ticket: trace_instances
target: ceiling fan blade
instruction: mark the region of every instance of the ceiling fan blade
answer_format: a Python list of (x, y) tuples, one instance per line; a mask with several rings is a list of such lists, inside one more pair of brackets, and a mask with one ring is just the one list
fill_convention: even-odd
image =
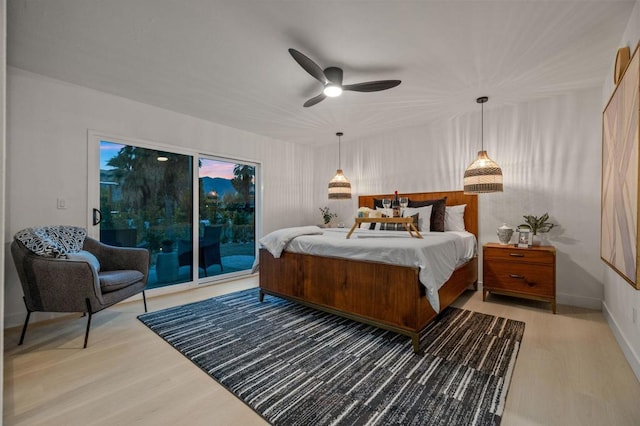
[(386, 90), (398, 86), (401, 82), (401, 80), (382, 80), (380, 81), (375, 81), (346, 85), (342, 86), (343, 91), (344, 90), (362, 92), (372, 92)]
[(323, 84), (327, 84), (327, 80), (323, 71), (316, 63), (300, 52), (294, 49), (290, 48), (288, 50), (291, 55), (302, 68), (319, 81)]
[(315, 97), (308, 100), (302, 105), (305, 107), (309, 107), (314, 105), (320, 102), (326, 98), (326, 95), (323, 93), (321, 93)]

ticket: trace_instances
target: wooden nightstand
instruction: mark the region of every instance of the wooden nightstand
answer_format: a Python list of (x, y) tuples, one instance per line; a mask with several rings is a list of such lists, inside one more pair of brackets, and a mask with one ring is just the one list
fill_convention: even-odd
[(497, 243), (488, 243), (483, 246), (483, 302), (486, 298), (486, 293), (490, 292), (543, 301), (551, 303), (553, 313), (556, 314), (556, 249), (552, 246), (535, 246), (528, 248), (519, 248), (512, 245), (501, 245)]

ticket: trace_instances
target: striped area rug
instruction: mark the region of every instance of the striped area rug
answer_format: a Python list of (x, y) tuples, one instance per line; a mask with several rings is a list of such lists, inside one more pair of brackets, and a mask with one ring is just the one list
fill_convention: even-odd
[(228, 389), (271, 424), (278, 425), (332, 425), (336, 424), (381, 425), (486, 425), (499, 424), (525, 324), (521, 322), (449, 307), (421, 335), (424, 354), (413, 354), (410, 338), (269, 296), (260, 304), (256, 288), (199, 302), (141, 315), (140, 320), (209, 375)]

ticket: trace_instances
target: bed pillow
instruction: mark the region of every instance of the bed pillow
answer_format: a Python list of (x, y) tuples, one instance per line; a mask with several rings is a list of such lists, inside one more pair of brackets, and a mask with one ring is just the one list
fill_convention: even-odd
[(413, 201), (409, 200), (408, 207), (417, 208), (421, 207), (432, 206), (432, 210), (430, 220), (430, 232), (445, 232), (445, 217), (446, 203), (447, 197), (442, 197), (444, 198), (438, 199), (419, 201)]
[(381, 216), (377, 216), (380, 217), (393, 217), (393, 209), (389, 208), (389, 209), (380, 208), (376, 208), (376, 210), (374, 211), (381, 213)]
[(447, 206), (445, 210), (445, 231), (465, 231), (464, 217), (464, 213), (466, 204), (463, 205)]
[(375, 228), (376, 223), (374, 222), (366, 222), (360, 224), (359, 229), (368, 230), (374, 230)]
[(414, 220), (414, 224), (419, 232), (430, 232), (430, 219), (432, 210), (432, 206), (425, 206), (427, 207), (413, 208), (408, 207), (403, 210), (403, 217), (412, 216), (419, 213), (419, 219), (417, 225)]
[[(400, 231), (406, 231), (405, 225), (402, 223), (382, 223), (381, 222), (379, 230)], [(414, 227), (415, 225), (418, 230), (419, 217), (419, 213), (416, 213), (410, 217), (414, 218), (413, 219)]]

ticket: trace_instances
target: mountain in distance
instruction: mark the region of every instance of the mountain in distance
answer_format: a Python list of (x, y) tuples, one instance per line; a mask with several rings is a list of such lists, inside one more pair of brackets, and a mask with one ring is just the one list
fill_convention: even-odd
[(205, 195), (214, 190), (218, 195), (220, 199), (227, 193), (235, 194), (236, 191), (231, 182), (231, 180), (217, 177), (213, 178), (205, 176), (201, 178), (203, 190)]
[[(233, 186), (230, 179), (218, 178), (220, 177), (213, 178), (205, 176), (201, 178), (204, 192), (205, 195), (212, 191), (216, 191), (220, 199), (227, 193), (235, 194), (237, 192)], [(114, 175), (116, 171), (112, 170), (104, 170), (100, 169), (100, 180), (102, 185), (112, 185), (111, 195), (114, 200), (120, 200), (122, 197), (120, 188)]]

